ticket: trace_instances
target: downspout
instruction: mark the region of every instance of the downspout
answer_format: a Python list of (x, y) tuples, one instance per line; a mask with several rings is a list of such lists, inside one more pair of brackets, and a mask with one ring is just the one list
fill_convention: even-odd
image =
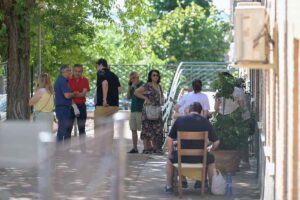
[[(288, 33), (288, 0), (285, 0), (285, 28), (284, 43), (285, 47), (284, 54), (284, 59), (285, 57), (284, 63), (285, 67), (284, 68), (284, 87), (287, 88), (288, 88), (287, 79), (288, 81), (287, 70), (288, 63), (287, 54), (288, 36), (287, 31)], [(285, 166), (285, 170), (284, 175), (285, 179), (283, 180), (284, 182), (284, 192), (283, 190), (284, 195), (284, 199), (287, 199), (287, 182), (288, 168), (289, 167)], [(288, 145), (287, 144), (287, 132), (288, 134), (287, 126), (285, 126), (285, 131), (284, 129), (285, 137), (285, 142), (284, 140), (285, 147), (285, 152), (284, 157), (285, 155), (285, 160), (287, 160)], [(289, 91), (285, 90), (285, 101), (288, 102), (288, 92)], [(285, 109), (287, 112), (288, 108), (288, 104), (286, 103), (285, 103)], [(288, 113), (284, 112), (284, 118), (287, 119), (287, 114)]]

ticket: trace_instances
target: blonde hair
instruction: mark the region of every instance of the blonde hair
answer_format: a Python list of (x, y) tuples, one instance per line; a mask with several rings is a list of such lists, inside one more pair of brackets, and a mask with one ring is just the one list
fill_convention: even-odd
[(41, 88), (45, 88), (52, 94), (53, 92), (53, 88), (51, 83), (51, 79), (49, 75), (50, 74), (44, 73), (42, 73), (38, 79), (37, 84), (37, 89)]
[(129, 76), (130, 76), (131, 79), (134, 75), (138, 75), (138, 72), (134, 71), (132, 71)]

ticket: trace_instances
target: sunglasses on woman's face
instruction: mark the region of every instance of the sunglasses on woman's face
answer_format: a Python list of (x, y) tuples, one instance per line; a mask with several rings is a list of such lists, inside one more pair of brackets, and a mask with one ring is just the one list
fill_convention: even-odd
[(152, 77), (159, 77), (159, 75), (157, 74), (152, 74)]

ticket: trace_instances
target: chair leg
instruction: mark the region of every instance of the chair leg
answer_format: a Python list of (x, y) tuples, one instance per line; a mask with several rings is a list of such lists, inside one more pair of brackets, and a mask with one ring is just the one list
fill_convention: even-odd
[(173, 176), (172, 186), (174, 190), (174, 194), (177, 195), (178, 195), (178, 171), (176, 167), (173, 167), (173, 173), (174, 171)]
[(203, 170), (201, 180), (201, 186), (202, 184), (201, 191), (201, 195), (203, 196), (205, 191), (205, 187), (206, 175), (206, 170)]
[(178, 173), (179, 179), (178, 187), (179, 193), (179, 197), (182, 198), (182, 192), (183, 194), (182, 187), (182, 176), (180, 172)]

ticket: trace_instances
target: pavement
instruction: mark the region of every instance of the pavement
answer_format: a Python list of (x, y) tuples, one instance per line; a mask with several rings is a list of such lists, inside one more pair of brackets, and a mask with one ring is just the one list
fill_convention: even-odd
[[(52, 156), (52, 164), (51, 185), (46, 189), (53, 191), (51, 199), (66, 200), (101, 199), (130, 199), (134, 200), (179, 199), (179, 197), (172, 194), (166, 194), (163, 189), (165, 184), (165, 169), (166, 155), (130, 154), (124, 153), (130, 150), (132, 146), (131, 139), (131, 133), (129, 129), (128, 121), (125, 121), (124, 126), (115, 126), (115, 134), (114, 147), (120, 147), (118, 141), (120, 141), (119, 136), (123, 133), (124, 138), (123, 149), (119, 149), (115, 148), (113, 157), (102, 156), (95, 153), (93, 148), (99, 144), (103, 145), (103, 141), (95, 140), (93, 124), (93, 120), (89, 119), (87, 123), (87, 137), (84, 144), (87, 151), (82, 152), (82, 145), (80, 137), (72, 137), (72, 143), (56, 151)], [(20, 200), (39, 199), (38, 184), (39, 177), (38, 168), (24, 169), (6, 168), (0, 170), (0, 200)], [(199, 190), (193, 190), (193, 181), (189, 181), (189, 188), (184, 190), (183, 199), (190, 199), (221, 200), (225, 199), (244, 200), (251, 200), (260, 199), (259, 187), (256, 176), (255, 167), (248, 169), (242, 169), (233, 176), (233, 195), (229, 197), (206, 194), (202, 197)], [(121, 187), (124, 191), (120, 198), (116, 196), (116, 185), (121, 182)], [(113, 182), (120, 171), (124, 171), (125, 175), (123, 179)], [(125, 159), (124, 166), (121, 162), (117, 162), (115, 158)], [(140, 140), (137, 147), (142, 151), (142, 142)], [(251, 159), (251, 166), (255, 166), (255, 160)], [(121, 155), (125, 155), (125, 157), (117, 157)], [(114, 169), (122, 169), (117, 171)]]

